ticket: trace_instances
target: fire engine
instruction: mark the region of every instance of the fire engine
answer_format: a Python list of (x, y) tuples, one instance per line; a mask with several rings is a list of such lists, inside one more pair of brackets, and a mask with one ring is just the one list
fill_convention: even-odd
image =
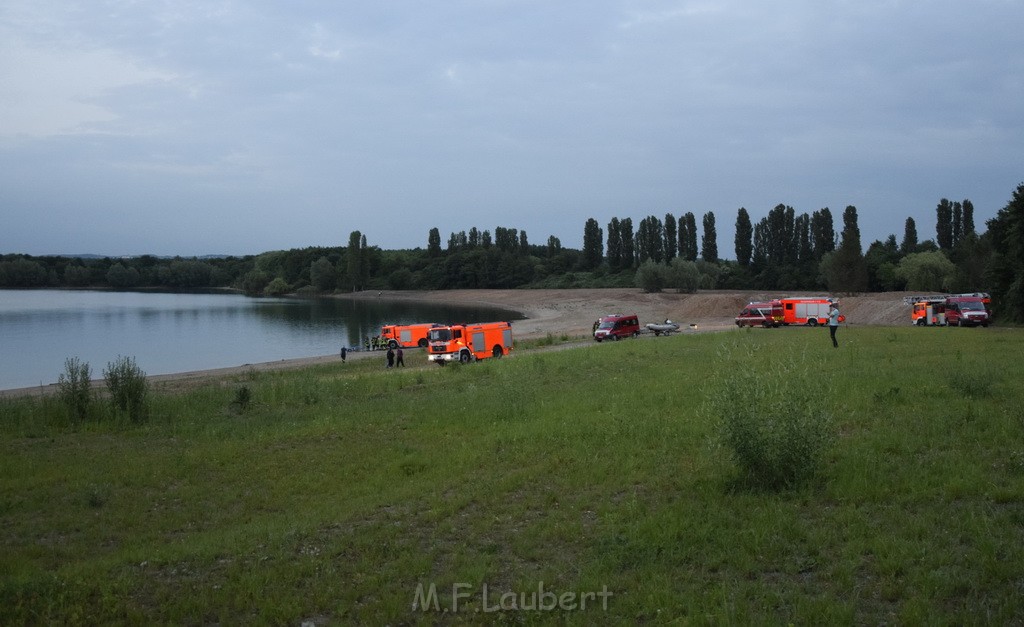
[(779, 327), (783, 322), (783, 310), (782, 301), (776, 299), (764, 302), (751, 302), (746, 305), (734, 320), (738, 327), (749, 326), (761, 326), (765, 328)]
[(911, 323), (918, 326), (980, 326), (987, 327), (991, 320), (989, 306), (991, 299), (988, 293), (977, 292), (972, 293), (913, 296), (904, 298), (904, 302), (912, 306)]
[[(829, 305), (835, 302), (831, 297), (807, 297), (801, 298), (781, 299), (782, 311), (782, 324), (789, 325), (801, 325), (814, 326), (827, 324), (829, 313)], [(845, 316), (840, 315), (839, 322), (845, 321)]]
[(381, 327), (381, 339), (389, 347), (393, 349), (400, 346), (404, 348), (421, 347), (426, 347), (428, 344), (427, 336), (430, 329), (439, 325), (435, 323), (418, 323), (420, 324), (402, 325), (385, 325)]
[(474, 360), (479, 360), (493, 357), (500, 358), (510, 352), (513, 347), (511, 322), (488, 322), (486, 323), (462, 324), (447, 326), (435, 326), (428, 331), (428, 359), (442, 366), (451, 361), (457, 361), (464, 364)]

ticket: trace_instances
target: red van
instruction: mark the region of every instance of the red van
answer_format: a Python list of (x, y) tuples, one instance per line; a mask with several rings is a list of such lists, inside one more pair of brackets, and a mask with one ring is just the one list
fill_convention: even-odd
[(640, 331), (640, 327), (636, 313), (629, 315), (615, 314), (602, 317), (598, 322), (598, 326), (594, 331), (594, 339), (598, 342), (608, 339), (613, 340), (637, 336)]

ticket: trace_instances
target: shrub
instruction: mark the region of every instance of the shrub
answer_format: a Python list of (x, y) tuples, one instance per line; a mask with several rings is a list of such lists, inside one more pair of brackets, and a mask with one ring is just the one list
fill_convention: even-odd
[(291, 286), (282, 278), (279, 277), (272, 280), (263, 290), (266, 296), (282, 296), (292, 291)]
[(661, 292), (669, 283), (670, 278), (669, 276), (668, 267), (663, 264), (653, 261), (646, 261), (637, 269), (635, 280), (637, 287), (640, 287), (644, 292), (651, 293)]
[(119, 356), (115, 361), (109, 363), (103, 373), (110, 396), (112, 406), (116, 414), (120, 412), (126, 415), (134, 422), (141, 422), (147, 417), (147, 405), (148, 383), (146, 379), (146, 373), (137, 366), (133, 358)]
[[(720, 378), (720, 387), (709, 394), (709, 401), (713, 414), (717, 418), (719, 435), (739, 468), (742, 480), (751, 486), (773, 489), (793, 487), (812, 478), (819, 472), (824, 455), (833, 439), (833, 425), (822, 383), (806, 371), (800, 371), (794, 363), (783, 364), (768, 378), (758, 369), (736, 367)], [(757, 363), (756, 357), (751, 353), (744, 363)]]
[(76, 356), (65, 360), (65, 372), (58, 376), (58, 395), (62, 403), (67, 407), (72, 420), (83, 421), (88, 417), (88, 410), (92, 399), (91, 380), (91, 368), (87, 362), (81, 362)]

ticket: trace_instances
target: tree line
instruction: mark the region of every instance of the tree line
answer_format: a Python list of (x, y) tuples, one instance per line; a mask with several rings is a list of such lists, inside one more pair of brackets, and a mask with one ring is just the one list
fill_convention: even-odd
[(1024, 320), (1024, 183), (980, 234), (976, 229), (972, 201), (940, 200), (936, 207), (935, 237), (921, 241), (914, 218), (906, 218), (902, 240), (893, 234), (862, 247), (856, 206), (849, 206), (842, 212), (840, 231), (829, 208), (799, 214), (790, 206), (778, 204), (755, 223), (746, 208), (738, 208), (735, 218), (734, 259), (720, 258), (715, 214), (709, 211), (699, 218), (694, 213), (649, 215), (634, 223), (631, 217), (612, 217), (604, 226), (592, 217), (584, 223), (582, 249), (565, 248), (553, 234), (542, 244), (531, 244), (525, 230), (507, 226), (451, 231), (445, 244), (438, 228), (429, 229), (425, 248), (386, 250), (368, 243), (365, 233), (351, 231), (347, 246), (301, 248), (240, 257), (164, 258), (147, 255), (127, 258), (0, 255), (0, 288), (56, 287), (187, 290), (236, 289), (251, 295), (315, 294), (380, 289), (638, 287), (647, 290), (678, 289), (826, 290), (832, 293), (905, 290), (928, 292), (992, 291), (998, 314)]

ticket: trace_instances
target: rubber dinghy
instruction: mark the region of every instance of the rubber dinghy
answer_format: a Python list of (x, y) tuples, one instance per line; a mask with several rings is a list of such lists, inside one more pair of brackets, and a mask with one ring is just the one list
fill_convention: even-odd
[(663, 333), (666, 335), (679, 330), (679, 325), (667, 319), (664, 323), (649, 323), (645, 325), (648, 330), (652, 332), (657, 336), (659, 336)]

